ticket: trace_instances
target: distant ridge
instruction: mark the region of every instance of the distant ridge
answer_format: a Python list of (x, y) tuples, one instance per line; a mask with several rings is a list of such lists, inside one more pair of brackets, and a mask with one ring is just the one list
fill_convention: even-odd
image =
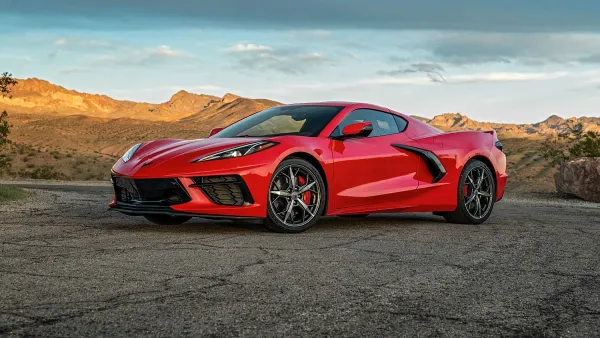
[(69, 90), (44, 80), (33, 78), (19, 81), (12, 91), (12, 98), (0, 98), (0, 107), (8, 110), (13, 113), (28, 114), (38, 114), (58, 116), (73, 115), (83, 115), (101, 118), (127, 118), (154, 121), (176, 121), (194, 115), (201, 115), (206, 111), (210, 112), (242, 98), (247, 104), (235, 108), (239, 110), (227, 111), (227, 115), (245, 114), (247, 106), (266, 107), (281, 105), (277, 102), (266, 100), (256, 100), (245, 98), (232, 94), (227, 94), (222, 98), (210, 95), (190, 93), (182, 90), (174, 94), (169, 101), (159, 104), (141, 103), (114, 99), (105, 95), (81, 93), (74, 90)]
[[(19, 81), (13, 90), (12, 98), (0, 98), (0, 109), (6, 109), (12, 114), (27, 114), (42, 115), (51, 117), (79, 115), (103, 119), (124, 119), (132, 123), (142, 123), (136, 121), (191, 122), (202, 125), (203, 129), (218, 126), (226, 126), (250, 114), (275, 106), (281, 105), (281, 103), (266, 99), (251, 99), (228, 93), (221, 97), (210, 95), (191, 93), (181, 89), (166, 102), (155, 104), (114, 99), (105, 95), (89, 94), (67, 89), (44, 80), (32, 78)], [(482, 130), (495, 129), (503, 137), (526, 138), (538, 138), (558, 133), (581, 122), (586, 130), (600, 131), (600, 117), (564, 118), (553, 114), (544, 121), (530, 124), (493, 123), (476, 121), (461, 113), (445, 113), (430, 119), (418, 116), (413, 117), (445, 131), (464, 130)]]
[(582, 123), (585, 131), (590, 130), (600, 132), (600, 117), (584, 117), (578, 118), (572, 117), (567, 119), (554, 115), (541, 122), (530, 124), (521, 124), (482, 122), (473, 120), (466, 116), (459, 113), (445, 113), (434, 117), (430, 119), (416, 116), (412, 116), (422, 121), (445, 131), (470, 130), (486, 130), (495, 129), (502, 137), (521, 138), (533, 138), (545, 137), (565, 131), (570, 127), (574, 126), (578, 123)]

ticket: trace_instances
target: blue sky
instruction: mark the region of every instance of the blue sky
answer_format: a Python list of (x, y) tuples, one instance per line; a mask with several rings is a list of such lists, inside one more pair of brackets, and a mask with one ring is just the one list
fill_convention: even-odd
[(230, 92), (245, 96), (275, 99), (286, 103), (325, 100), (368, 101), (407, 113), (430, 117), (445, 112), (461, 112), (479, 120), (509, 122), (537, 122), (552, 114), (564, 116), (600, 116), (600, 2), (595, 0), (545, 1), (422, 0), (418, 1), (386, 0), (317, 0), (289, 1), (263, 0), (247, 1), (235, 0), (203, 1), (181, 0), (56, 0), (52, 1), (0, 0), (0, 20), (7, 25), (0, 36), (0, 71), (9, 71), (19, 78), (36, 77), (79, 91), (106, 94), (115, 98), (151, 102), (164, 102), (178, 90), (220, 95)]

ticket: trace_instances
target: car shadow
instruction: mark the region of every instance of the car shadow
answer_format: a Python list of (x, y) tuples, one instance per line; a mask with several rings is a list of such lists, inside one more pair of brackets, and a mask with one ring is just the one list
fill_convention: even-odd
[[(321, 218), (309, 231), (313, 232), (337, 230), (362, 228), (366, 227), (373, 228), (375, 227), (384, 229), (389, 228), (413, 226), (438, 226), (441, 224), (447, 224), (442, 217), (435, 216), (430, 213), (409, 213), (405, 214), (378, 214), (360, 218), (339, 216), (329, 216)], [(273, 233), (264, 227), (261, 221), (221, 220), (215, 220), (199, 218), (193, 218), (193, 219), (181, 225), (157, 225), (145, 220), (140, 220), (128, 225), (125, 225), (121, 228), (139, 231), (174, 232), (231, 233), (249, 232), (260, 233)]]

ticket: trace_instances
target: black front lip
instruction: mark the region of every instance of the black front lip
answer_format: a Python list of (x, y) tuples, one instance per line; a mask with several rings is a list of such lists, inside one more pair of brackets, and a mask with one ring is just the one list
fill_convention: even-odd
[(200, 214), (177, 211), (168, 206), (157, 206), (122, 203), (123, 202), (117, 202), (116, 206), (111, 206), (109, 210), (117, 211), (130, 216), (159, 215), (163, 215), (185, 217), (198, 217), (210, 219), (221, 219), (244, 220), (261, 220), (263, 219), (258, 217), (236, 216), (220, 215), (204, 214)]

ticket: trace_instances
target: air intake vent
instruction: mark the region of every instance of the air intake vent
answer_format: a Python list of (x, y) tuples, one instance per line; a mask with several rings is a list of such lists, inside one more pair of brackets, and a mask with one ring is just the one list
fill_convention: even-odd
[(208, 198), (215, 204), (233, 206), (241, 206), (253, 204), (254, 202), (248, 189), (245, 183), (241, 177), (236, 175), (230, 176), (222, 176), (194, 177), (193, 179), (195, 183), (193, 186), (199, 187)]
[(190, 197), (177, 179), (173, 178), (167, 179), (132, 179), (113, 176), (112, 179), (117, 199), (117, 202), (127, 203), (142, 204), (171, 205), (179, 204), (191, 201)]

